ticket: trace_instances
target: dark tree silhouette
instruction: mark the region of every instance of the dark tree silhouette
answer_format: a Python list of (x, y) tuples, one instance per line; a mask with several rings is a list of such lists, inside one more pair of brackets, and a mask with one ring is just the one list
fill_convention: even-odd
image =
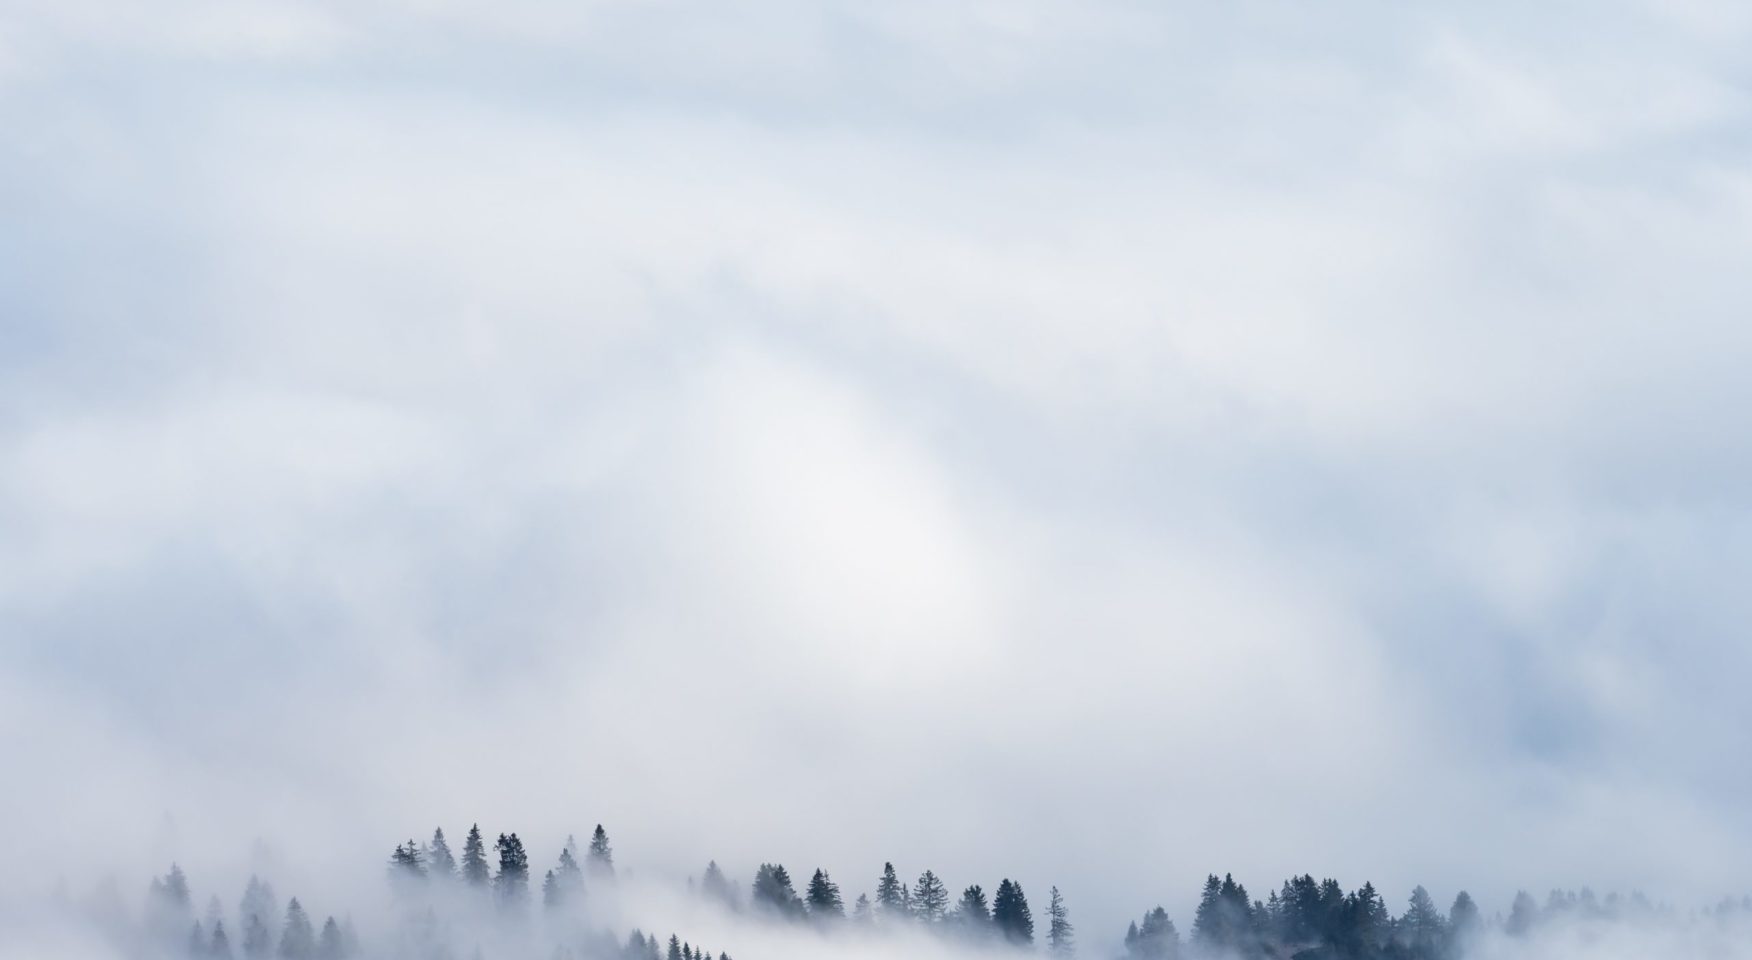
[(884, 869), (877, 886), (876, 907), (883, 919), (893, 919), (906, 915), (907, 892), (903, 884), (899, 881), (893, 865), (890, 861), (884, 865)]
[(845, 916), (844, 906), (840, 889), (823, 869), (819, 868), (815, 870), (807, 889), (806, 902), (810, 916), (820, 921), (830, 921), (843, 920)]
[(491, 869), (486, 855), (484, 840), (477, 824), (472, 825), (465, 839), (461, 870), (464, 881), (471, 886), (484, 888), (489, 885), (491, 878)]
[(931, 870), (925, 870), (913, 888), (912, 903), (912, 912), (916, 919), (928, 925), (933, 925), (942, 921), (949, 905), (949, 896), (945, 885)]
[(1000, 934), (1009, 942), (1020, 945), (1029, 945), (1033, 944), (1034, 928), (1032, 916), (1021, 884), (1006, 878), (1000, 882), (993, 900), (993, 923)]
[(588, 864), (591, 876), (604, 879), (612, 879), (614, 875), (613, 855), (608, 836), (602, 825), (598, 824), (594, 829), (589, 847)]
[(804, 915), (803, 903), (796, 893), (788, 873), (782, 865), (763, 863), (757, 870), (751, 894), (752, 901), (756, 908), (768, 911), (772, 915), (788, 919), (796, 919)]

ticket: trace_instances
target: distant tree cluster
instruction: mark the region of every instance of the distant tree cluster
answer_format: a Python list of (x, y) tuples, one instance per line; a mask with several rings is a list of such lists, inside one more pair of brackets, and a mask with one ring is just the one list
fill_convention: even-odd
[[(968, 886), (952, 904), (948, 886), (931, 870), (924, 871), (911, 886), (900, 879), (892, 863), (886, 863), (875, 884), (875, 899), (860, 893), (848, 916), (842, 890), (824, 869), (816, 868), (802, 895), (797, 892), (787, 869), (778, 863), (761, 863), (753, 878), (748, 906), (757, 913), (786, 922), (808, 923), (829, 929), (845, 923), (855, 927), (906, 926), (976, 942), (992, 941), (1027, 947), (1035, 943), (1035, 924), (1022, 884), (1007, 878), (1001, 881), (989, 903), (984, 889), (978, 884)], [(1048, 941), (1054, 953), (1067, 954), (1072, 950), (1073, 929), (1063, 897), (1053, 888)], [(697, 889), (708, 898), (734, 908), (741, 908), (736, 892), (714, 860), (708, 864)]]
[(235, 948), (226, 927), (223, 906), (216, 896), (209, 901), (204, 918), (194, 919), (189, 886), (181, 868), (174, 863), (165, 877), (153, 879), (148, 890), (146, 918), (149, 937), (163, 953), (180, 953), (205, 960), (264, 960), (273, 956), (285, 960), (349, 960), (360, 955), (359, 942), (350, 919), (337, 922), (333, 915), (326, 918), (318, 930), (297, 897), (289, 899), (282, 914), (272, 886), (252, 875), (242, 895), (236, 921), (242, 928), (242, 940)]
[[(1125, 932), (1123, 960), (1178, 960), (1184, 951), (1197, 956), (1307, 960), (1458, 960), (1487, 926), (1470, 894), (1460, 891), (1445, 915), (1422, 885), (1413, 888), (1404, 911), (1395, 916), (1371, 882), (1347, 893), (1336, 879), (1316, 880), (1307, 874), (1286, 880), (1263, 901), (1253, 898), (1231, 875), (1207, 877), (1195, 913), (1190, 941), (1183, 945), (1174, 924), (1161, 905), (1149, 911)], [(1508, 937), (1528, 937), (1542, 924), (1571, 916), (1599, 920), (1648, 916), (1658, 912), (1638, 893), (1623, 901), (1615, 894), (1599, 902), (1588, 889), (1579, 894), (1554, 890), (1543, 909), (1524, 891), (1516, 895), (1509, 916), (1497, 925)], [(1718, 911), (1733, 911), (1741, 904), (1752, 915), (1752, 899), (1723, 902)]]
[[(177, 864), (149, 883), (144, 920), (148, 960), (368, 960), (377, 957), (417, 960), (486, 960), (479, 945), (462, 953), (446, 924), (458, 912), (470, 921), (488, 918), (501, 930), (533, 930), (530, 855), (516, 832), (502, 833), (489, 845), (478, 824), (470, 827), (458, 858), (441, 828), (425, 844), (411, 839), (396, 845), (387, 860), (388, 882), (401, 914), (378, 949), (363, 949), (350, 917), (327, 916), (319, 926), (296, 896), (281, 904), (269, 882), (252, 875), (232, 915), (215, 896), (197, 920), (188, 878)], [(1670, 917), (1670, 908), (1656, 907), (1640, 894), (1599, 898), (1591, 891), (1552, 891), (1542, 905), (1526, 892), (1517, 893), (1506, 915), (1486, 920), (1468, 893), (1461, 891), (1444, 913), (1424, 887), (1416, 886), (1397, 915), (1370, 882), (1348, 891), (1335, 879), (1293, 876), (1259, 900), (1229, 874), (1206, 877), (1186, 939), (1160, 904), (1129, 925), (1116, 960), (1461, 960), (1484, 933), (1522, 939), (1564, 921), (1595, 923)], [(746, 896), (714, 860), (690, 887), (695, 894), (728, 909), (772, 922), (831, 932), (919, 931), (965, 944), (1027, 951), (1042, 947), (1057, 960), (1069, 960), (1076, 953), (1076, 934), (1063, 895), (1051, 887), (1037, 945), (1037, 923), (1021, 883), (1004, 877), (989, 894), (981, 884), (966, 885), (957, 898), (937, 873), (926, 869), (909, 885), (888, 862), (874, 879), (873, 896), (861, 892), (848, 907), (844, 892), (824, 868), (815, 868), (800, 890), (782, 863), (759, 864)], [(667, 939), (635, 929), (624, 940), (576, 921), (586, 916), (587, 890), (615, 881), (615, 864), (607, 832), (599, 824), (584, 847), (569, 835), (540, 882), (541, 927), (555, 960), (731, 960), (671, 932)], [(1704, 919), (1725, 924), (1752, 919), (1752, 898), (1725, 900), (1701, 912)]]

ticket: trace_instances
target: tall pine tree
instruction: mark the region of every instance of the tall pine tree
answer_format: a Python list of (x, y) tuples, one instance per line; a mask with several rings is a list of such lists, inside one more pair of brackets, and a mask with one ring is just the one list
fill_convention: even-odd
[(454, 878), (456, 871), (456, 862), (441, 828), (435, 828), (431, 842), (425, 848), (425, 860), (428, 874), (436, 880), (445, 881)]
[(954, 924), (968, 937), (978, 939), (988, 936), (992, 929), (992, 919), (986, 896), (981, 885), (974, 884), (965, 888), (953, 912)]
[(818, 868), (813, 875), (807, 889), (806, 902), (810, 916), (819, 922), (843, 920), (845, 916), (844, 906), (840, 889), (823, 869)]
[(912, 910), (916, 919), (927, 925), (934, 925), (942, 921), (948, 908), (949, 898), (945, 885), (932, 871), (926, 870), (921, 876), (913, 889)]
[(896, 919), (906, 915), (906, 891), (904, 885), (899, 881), (893, 864), (889, 862), (884, 864), (884, 869), (877, 886), (876, 906), (879, 915), (886, 920)]
[(528, 858), (521, 841), (515, 833), (500, 835), (495, 844), (499, 859), (499, 870), (494, 879), (495, 891), (501, 905), (508, 909), (518, 909), (527, 902), (529, 878), (528, 869)]
[(1064, 957), (1068, 957), (1074, 954), (1074, 928), (1069, 918), (1068, 910), (1057, 887), (1050, 888), (1048, 944), (1051, 953)]
[(613, 855), (608, 836), (602, 825), (598, 824), (595, 828), (589, 845), (588, 866), (591, 876), (603, 879), (612, 879), (614, 875)]
[(487, 887), (491, 881), (491, 868), (486, 854), (484, 840), (477, 824), (472, 825), (465, 839), (461, 868), (463, 880), (472, 887), (483, 888)]
[(1019, 945), (1033, 945), (1034, 927), (1031, 913), (1024, 893), (1020, 884), (1007, 878), (1000, 882), (993, 900), (993, 922), (1000, 934), (1009, 942)]
[(313, 960), (316, 946), (314, 928), (296, 897), (288, 902), (284, 926), (281, 935), (278, 954), (283, 960)]

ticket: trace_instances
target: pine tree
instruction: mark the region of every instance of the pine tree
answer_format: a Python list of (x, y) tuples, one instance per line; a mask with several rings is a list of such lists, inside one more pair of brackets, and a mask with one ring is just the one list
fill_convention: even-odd
[(267, 926), (261, 917), (255, 914), (249, 914), (245, 923), (245, 929), (242, 947), (245, 957), (251, 960), (260, 960), (270, 955), (272, 951), (272, 938)]
[(425, 859), (428, 874), (436, 880), (444, 881), (454, 879), (456, 872), (456, 862), (441, 828), (435, 828), (432, 839), (425, 849)]
[[(581, 897), (584, 888), (583, 873), (574, 856), (574, 844), (568, 839), (567, 845), (561, 849), (557, 868), (550, 872), (554, 886), (554, 897), (550, 905), (561, 906), (577, 902)], [(544, 883), (544, 900), (546, 896), (546, 887)]]
[(883, 872), (878, 882), (876, 903), (878, 913), (885, 921), (906, 916), (906, 890), (898, 879), (895, 869), (891, 863), (885, 863)]
[(1049, 900), (1049, 921), (1048, 940), (1049, 950), (1054, 954), (1067, 957), (1074, 954), (1074, 928), (1069, 919), (1068, 910), (1058, 889), (1054, 886), (1050, 889)]
[(1384, 941), (1390, 918), (1384, 901), (1368, 881), (1351, 896), (1349, 904), (1350, 919), (1347, 944), (1353, 950), (1367, 952), (1373, 951)]
[(279, 911), (277, 899), (271, 886), (252, 875), (249, 880), (240, 903), (240, 914), (239, 919), (245, 929), (245, 944), (244, 948), (246, 955), (259, 956), (250, 953), (248, 943), (250, 928), (249, 920), (255, 919), (265, 931), (278, 920)]
[(976, 884), (965, 888), (955, 908), (953, 915), (956, 926), (966, 935), (973, 938), (982, 938), (990, 934), (992, 927), (991, 915), (986, 896), (981, 886)]
[(807, 889), (806, 901), (810, 916), (819, 922), (845, 919), (845, 914), (842, 896), (838, 885), (834, 883), (823, 869), (818, 868), (814, 873)]
[(408, 895), (422, 886), (427, 877), (423, 852), (414, 840), (410, 839), (404, 844), (398, 844), (389, 861), (389, 874), (392, 887), (399, 895)]
[(1504, 931), (1512, 936), (1525, 936), (1530, 932), (1538, 917), (1538, 909), (1532, 897), (1524, 891), (1518, 891), (1512, 904), (1510, 915), (1504, 925)]
[(472, 826), (465, 840), (461, 871), (464, 881), (471, 886), (485, 888), (490, 882), (491, 876), (489, 863), (486, 856), (484, 842), (477, 823)]
[(499, 857), (499, 870), (494, 879), (495, 891), (501, 904), (508, 909), (520, 908), (528, 900), (528, 858), (522, 843), (516, 833), (507, 835), (501, 834), (494, 845)]
[(192, 925), (189, 931), (187, 952), (191, 957), (198, 958), (206, 956), (209, 945), (209, 940), (201, 922), (197, 919)]
[(168, 873), (162, 878), (153, 878), (150, 882), (146, 906), (146, 922), (153, 938), (165, 949), (171, 949), (187, 935), (192, 917), (189, 888), (181, 867), (173, 863)]
[(772, 864), (763, 864), (758, 868), (751, 894), (752, 903), (758, 908), (767, 910), (775, 915), (788, 919), (798, 919), (805, 913), (802, 901), (796, 894), (788, 873), (782, 865)]
[(860, 893), (855, 903), (851, 918), (853, 923), (860, 926), (868, 926), (873, 922), (874, 916), (873, 906), (867, 895)]
[(942, 921), (948, 908), (949, 898), (945, 885), (932, 871), (926, 870), (920, 877), (913, 889), (912, 906), (913, 914), (918, 920), (927, 925), (934, 925)]
[(233, 955), (229, 940), (225, 932), (222, 921), (216, 921), (213, 927), (213, 931), (207, 951), (207, 956), (213, 960), (232, 960)]
[(1179, 954), (1180, 941), (1177, 930), (1164, 908), (1158, 905), (1144, 915), (1141, 925), (1134, 922), (1128, 930), (1126, 938), (1127, 955), (1135, 960), (1174, 960)]
[(591, 875), (600, 878), (611, 879), (614, 875), (613, 858), (608, 836), (602, 825), (597, 824), (593, 833), (589, 848), (588, 863)]
[(554, 871), (550, 869), (545, 874), (542, 886), (543, 900), (544, 907), (550, 910), (556, 909), (561, 905), (562, 899), (558, 889), (558, 884)]
[(1024, 892), (1020, 884), (1006, 878), (1000, 882), (993, 900), (993, 924), (1003, 937), (1011, 943), (1019, 945), (1032, 945), (1034, 929), (1032, 917)]
[(1417, 885), (1410, 896), (1408, 909), (1399, 925), (1415, 952), (1426, 956), (1434, 952), (1436, 945), (1442, 937), (1444, 924), (1442, 916), (1428, 892), (1423, 886)]
[(312, 960), (315, 949), (314, 931), (306, 914), (296, 897), (289, 901), (284, 925), (281, 936), (278, 955), (286, 960)]
[(331, 916), (326, 919), (318, 939), (317, 956), (320, 960), (346, 960), (346, 946), (344, 936), (334, 918)]
[(668, 944), (668, 950), (666, 960), (683, 960), (683, 956), (679, 939), (673, 932)]
[(713, 860), (709, 862), (703, 874), (701, 885), (702, 895), (730, 907), (735, 907), (735, 893), (726, 875)]
[(163, 888), (167, 899), (185, 908), (189, 907), (191, 903), (190, 892), (185, 875), (178, 864), (173, 863), (168, 873), (163, 880)]
[(1221, 882), (1215, 874), (1209, 874), (1205, 883), (1195, 912), (1192, 937), (1195, 942), (1209, 949), (1219, 949), (1225, 945), (1223, 929), (1223, 912)]

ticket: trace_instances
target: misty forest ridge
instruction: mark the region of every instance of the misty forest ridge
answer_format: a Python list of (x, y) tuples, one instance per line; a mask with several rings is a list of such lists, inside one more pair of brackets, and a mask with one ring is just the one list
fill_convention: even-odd
[[(980, 884), (969, 885), (954, 900), (944, 881), (928, 869), (909, 885), (885, 862), (870, 894), (859, 892), (849, 909), (839, 884), (818, 867), (800, 893), (784, 865), (763, 862), (754, 873), (747, 894), (713, 861), (686, 883), (686, 898), (741, 927), (790, 928), (803, 934), (909, 952), (922, 937), (967, 956), (1043, 953), (1058, 960), (1081, 956), (1120, 960), (1460, 960), (1485, 947), (1490, 956), (1507, 944), (1536, 942), (1547, 929), (1592, 931), (1591, 938), (1611, 936), (1614, 926), (1741, 927), (1752, 914), (1752, 896), (1681, 916), (1642, 897), (1552, 891), (1542, 908), (1525, 892), (1517, 892), (1507, 917), (1484, 918), (1468, 892), (1459, 892), (1445, 914), (1421, 885), (1412, 890), (1405, 911), (1396, 915), (1370, 882), (1347, 893), (1336, 879), (1287, 878), (1262, 901), (1228, 875), (1206, 877), (1186, 939), (1165, 910), (1155, 905), (1125, 930), (1119, 955), (1079, 949), (1068, 907), (1056, 886), (1051, 889), (1039, 933), (1023, 886), (1005, 877), (990, 898)], [(440, 960), (505, 957), (545, 960), (714, 960), (714, 952), (677, 929), (664, 938), (637, 928), (619, 936), (603, 922), (619, 892), (613, 850), (600, 824), (583, 851), (570, 836), (534, 892), (527, 851), (516, 833), (499, 834), (490, 852), (478, 825), (472, 826), (457, 857), (440, 827), (426, 843), (398, 843), (387, 861), (388, 901), (370, 911), (344, 910), (317, 925), (297, 896), (281, 908), (270, 880), (251, 875), (234, 912), (214, 893), (197, 920), (190, 882), (178, 865), (151, 881), (139, 921), (114, 897), (61, 906), (104, 931), (120, 954), (152, 960)]]

